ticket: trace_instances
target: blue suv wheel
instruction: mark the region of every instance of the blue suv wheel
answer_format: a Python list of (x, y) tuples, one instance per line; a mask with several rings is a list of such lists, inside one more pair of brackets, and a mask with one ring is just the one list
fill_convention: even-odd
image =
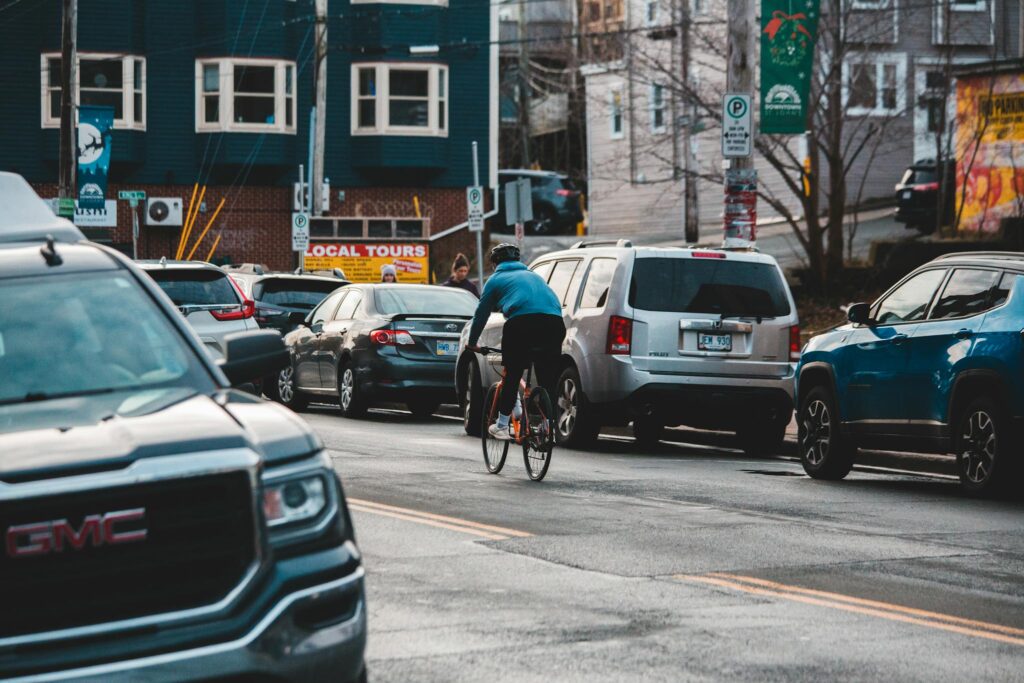
[(853, 465), (855, 449), (842, 434), (834, 399), (830, 390), (821, 385), (810, 390), (801, 402), (798, 414), (798, 444), (801, 462), (806, 473), (813, 478), (829, 480), (840, 480), (848, 474)]

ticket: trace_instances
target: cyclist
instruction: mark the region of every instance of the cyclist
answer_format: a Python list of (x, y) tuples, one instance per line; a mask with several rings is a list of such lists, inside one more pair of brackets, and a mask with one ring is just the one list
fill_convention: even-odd
[(479, 352), (478, 340), (490, 314), (495, 311), (501, 311), (506, 319), (502, 335), (502, 363), (507, 371), (498, 405), (498, 418), (487, 430), (492, 437), (504, 440), (513, 439), (509, 427), (510, 416), (515, 406), (521, 378), (532, 361), (535, 365), (539, 384), (553, 396), (562, 343), (566, 334), (560, 303), (543, 278), (529, 270), (520, 260), (520, 249), (512, 244), (504, 243), (492, 248), (489, 259), (497, 268), (484, 287), (470, 330), (468, 349)]

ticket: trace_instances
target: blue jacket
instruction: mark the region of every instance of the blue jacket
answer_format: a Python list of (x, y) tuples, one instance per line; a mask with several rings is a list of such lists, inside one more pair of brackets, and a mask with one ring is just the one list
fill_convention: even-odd
[(561, 305), (554, 293), (541, 276), (528, 270), (526, 265), (517, 261), (507, 261), (498, 265), (494, 273), (484, 287), (472, 324), (468, 341), (469, 345), (475, 345), (491, 313), (495, 311), (501, 311), (507, 319), (530, 314), (548, 314), (562, 317)]

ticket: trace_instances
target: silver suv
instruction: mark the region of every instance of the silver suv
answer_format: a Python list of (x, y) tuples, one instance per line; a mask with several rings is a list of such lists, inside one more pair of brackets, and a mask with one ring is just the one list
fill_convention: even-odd
[[(556, 400), (559, 404), (558, 437), (562, 444), (582, 446), (594, 440), (602, 426), (633, 424), (634, 434), (640, 443), (655, 444), (668, 424), (735, 431), (747, 452), (772, 452), (780, 447), (793, 410), (795, 364), (799, 361), (800, 339), (796, 307), (780, 268), (772, 257), (751, 251), (677, 248), (634, 248), (628, 240), (611, 243), (583, 243), (536, 259), (530, 269), (544, 277), (561, 301), (567, 330)], [(482, 388), (499, 379), (501, 356), (491, 355), (482, 363), (466, 348), (468, 325), (462, 336), (456, 379), (467, 432), (479, 430)], [(485, 328), (479, 344), (500, 348), (503, 317), (494, 313)]]
[(260, 329), (254, 317), (255, 303), (244, 295), (228, 274), (220, 268), (208, 263), (196, 261), (172, 261), (162, 260), (139, 261), (138, 265), (153, 278), (176, 306), (199, 336), (207, 350), (216, 361), (224, 357), (225, 337), (230, 334)]

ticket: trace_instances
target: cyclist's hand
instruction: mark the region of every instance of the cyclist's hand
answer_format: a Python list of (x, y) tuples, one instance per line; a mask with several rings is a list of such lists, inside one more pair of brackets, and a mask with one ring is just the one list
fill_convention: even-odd
[(481, 347), (477, 344), (473, 344), (475, 345), (467, 345), (467, 350), (468, 350), (475, 353), (481, 353)]

